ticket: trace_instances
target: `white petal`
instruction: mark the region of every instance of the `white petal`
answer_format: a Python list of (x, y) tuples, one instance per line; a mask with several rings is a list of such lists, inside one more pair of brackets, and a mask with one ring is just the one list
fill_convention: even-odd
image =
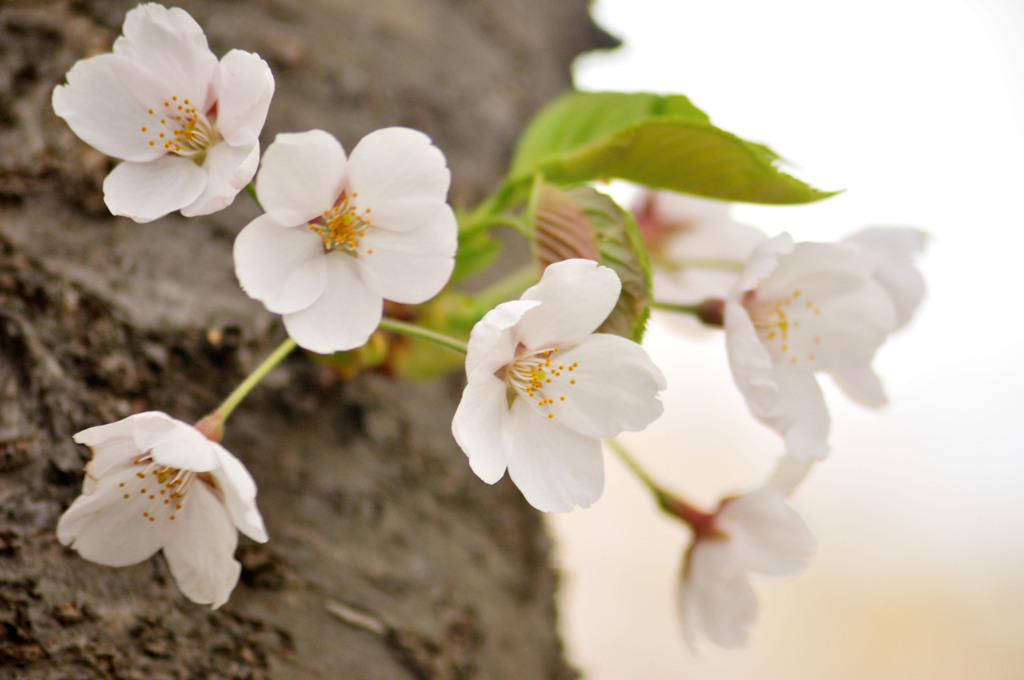
[(374, 225), (394, 231), (404, 231), (422, 226), (445, 201), (450, 182), (450, 175), (443, 153), (433, 145), (428, 135), (406, 128), (392, 127), (374, 131), (367, 135), (353, 148), (349, 161), (349, 179), (350, 197), (360, 210), (371, 207)]
[(154, 3), (140, 5), (127, 13), (122, 31), (124, 35), (116, 41), (113, 49), (115, 53), (133, 60), (166, 80), (172, 89), (163, 96), (178, 96), (182, 101), (186, 98), (197, 105), (201, 113), (205, 113), (213, 103), (212, 85), (216, 78), (218, 61), (209, 48), (201, 28), (188, 13), (178, 7), (169, 9)]
[(588, 507), (602, 495), (604, 481), (603, 459), (599, 441), (575, 432), (539, 415), (532, 407), (517, 399), (511, 407), (509, 424), (506, 430), (506, 447), (511, 449), (508, 465), (509, 475), (531, 505), (544, 512), (568, 512), (576, 506)]
[(313, 130), (301, 133), (280, 133), (264, 152), (261, 168), (255, 182), (257, 196), (263, 209), (282, 225), (289, 226), (300, 225), (321, 215), (323, 211), (330, 209), (341, 195), (347, 175), (347, 161), (341, 144), (331, 135), (321, 130)]
[(730, 300), (725, 307), (724, 320), (726, 347), (730, 366), (735, 383), (748, 402), (755, 414), (771, 412), (775, 409), (778, 399), (778, 388), (774, 380), (774, 366), (770, 355), (762, 343), (746, 309), (737, 302)]
[(926, 232), (913, 228), (877, 227), (861, 230), (845, 240), (862, 247), (874, 263), (873, 276), (886, 290), (892, 299), (897, 313), (897, 328), (903, 327), (910, 319), (923, 299), (926, 291), (924, 278), (914, 265), (914, 258), (925, 249), (928, 236)]
[(77, 136), (104, 154), (129, 161), (147, 162), (167, 154), (162, 145), (157, 143), (158, 123), (147, 111), (161, 104), (168, 83), (148, 74), (131, 61), (118, 55), (106, 54), (77, 62), (67, 74), (68, 85), (59, 85), (53, 90), (52, 103), (55, 113), (66, 121)]
[(188, 495), (187, 503), (174, 521), (174, 529), (163, 548), (170, 570), (183, 594), (192, 601), (217, 608), (226, 602), (235, 586), (242, 567), (233, 557), (237, 542), (237, 533), (224, 507), (200, 481)]
[(252, 298), (263, 302), (270, 311), (281, 314), (294, 312), (307, 308), (323, 294), (327, 283), (327, 260), (320, 237), (308, 229), (283, 227), (266, 215), (262, 215), (245, 227), (236, 238), (233, 251), (236, 275), (244, 291)]
[(779, 389), (779, 401), (774, 411), (766, 414), (754, 413), (784, 437), (788, 451), (798, 457), (805, 459), (824, 459), (829, 452), (828, 437), (830, 426), (830, 417), (819, 385), (813, 375), (778, 366), (775, 372), (775, 382)]
[(813, 465), (813, 461), (799, 458), (787, 452), (780, 457), (772, 473), (764, 486), (773, 488), (784, 496), (791, 495), (807, 475)]
[(585, 338), (578, 346), (550, 355), (551, 365), (544, 372), (552, 382), (542, 385), (541, 394), (551, 402), (540, 409), (545, 414), (551, 412), (556, 422), (586, 436), (604, 439), (616, 436), (622, 432), (642, 430), (661, 415), (664, 409), (657, 393), (666, 387), (665, 378), (640, 345), (615, 335), (596, 334)]
[(218, 468), (220, 463), (212, 442), (191, 425), (159, 412), (146, 412), (135, 416), (132, 421), (135, 442), (140, 451), (149, 452), (156, 463), (178, 469), (199, 472), (211, 471)]
[(767, 486), (726, 502), (717, 519), (717, 526), (727, 533), (733, 545), (732, 560), (741, 569), (778, 577), (795, 575), (804, 569), (810, 556), (817, 549), (817, 541), (803, 518), (786, 502), (784, 494), (777, 489)]
[(466, 371), (468, 377), (478, 371), (492, 374), (511, 362), (514, 358), (519, 341), (514, 329), (526, 312), (541, 304), (536, 301), (516, 301), (503, 302), (488, 312), (484, 316), (472, 329), (467, 348)]
[(758, 287), (778, 266), (781, 257), (792, 252), (795, 246), (792, 238), (788, 233), (784, 232), (773, 238), (763, 242), (753, 250), (745, 266), (738, 279), (730, 297), (738, 302), (742, 297), (744, 292)]
[(264, 125), (275, 87), (273, 76), (267, 63), (257, 55), (236, 49), (229, 52), (221, 59), (219, 66), (220, 75), (217, 108), (217, 127), (224, 140), (230, 145), (248, 147), (258, 143), (258, 139)]
[(264, 523), (255, 501), (257, 490), (255, 482), (242, 462), (221, 446), (214, 442), (213, 447), (219, 458), (220, 468), (211, 472), (222, 492), (224, 504), (234, 524), (242, 533), (259, 542), (266, 542), (268, 537)]
[(149, 522), (143, 514), (152, 507), (151, 500), (140, 494), (131, 494), (127, 500), (120, 484), (129, 482), (135, 471), (130, 466), (126, 466), (117, 474), (109, 473), (94, 484), (92, 493), (78, 497), (58, 521), (57, 536), (60, 542), (71, 547), (88, 560), (109, 566), (125, 566), (137, 563), (151, 556), (160, 548), (166, 536), (163, 525)]
[(687, 642), (693, 650), (702, 635), (718, 646), (729, 649), (742, 647), (747, 643), (749, 632), (757, 616), (758, 605), (747, 574), (729, 563), (730, 546), (724, 540), (702, 539), (697, 542), (689, 552), (684, 567), (684, 574), (678, 602)]
[(129, 417), (113, 423), (93, 427), (76, 433), (73, 437), (75, 442), (88, 446), (92, 453), (92, 457), (85, 467), (84, 493), (91, 493), (96, 481), (106, 475), (115, 467), (134, 461), (141, 453), (134, 441), (132, 420), (135, 416)]
[(377, 287), (385, 299), (407, 304), (417, 304), (426, 301), (441, 291), (450, 278), (454, 265), (454, 257), (457, 246), (457, 221), (449, 205), (443, 204), (434, 217), (423, 226), (406, 232), (398, 232), (381, 229), (371, 229), (360, 243), (360, 257), (368, 271), (372, 272)]
[(207, 183), (203, 192), (190, 204), (180, 209), (183, 215), (189, 217), (211, 214), (227, 207), (254, 176), (259, 162), (259, 144), (240, 147), (234, 147), (224, 143), (219, 143), (210, 148), (201, 167), (207, 175)]
[(308, 307), (302, 310), (284, 315), (283, 320), (287, 331), (299, 346), (314, 352), (325, 354), (348, 350), (363, 345), (380, 323), (383, 309), (383, 300), (378, 292), (367, 286), (359, 273), (359, 261), (344, 253), (334, 252), (326, 256), (327, 278), (324, 293)]
[(526, 290), (521, 297), (522, 300), (537, 300), (542, 302), (541, 306), (525, 315), (519, 325), (519, 334), (527, 348), (539, 349), (579, 339), (590, 334), (608, 317), (618, 300), (622, 284), (614, 271), (589, 260), (572, 259), (554, 263), (546, 268), (539, 283)]
[(456, 441), (468, 457), (470, 466), (480, 479), (489, 484), (496, 483), (504, 474), (509, 460), (509, 452), (504, 443), (503, 430), (508, 427), (508, 409), (505, 383), (491, 374), (474, 374), (468, 381), (452, 422), (452, 432)]
[(147, 163), (121, 162), (106, 178), (103, 185), (105, 203), (112, 214), (125, 216), (141, 223), (149, 222), (164, 216), (191, 203), (202, 193), (208, 182), (207, 175), (200, 166), (185, 158), (173, 155), (167, 155), (155, 161)]
[(832, 372), (832, 377), (847, 396), (861, 404), (870, 408), (879, 408), (887, 404), (888, 400), (880, 379), (870, 366)]

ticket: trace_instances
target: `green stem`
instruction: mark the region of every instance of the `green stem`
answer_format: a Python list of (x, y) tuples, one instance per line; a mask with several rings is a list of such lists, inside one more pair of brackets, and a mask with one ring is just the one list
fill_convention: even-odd
[(650, 304), (651, 308), (660, 310), (687, 314), (700, 317), (700, 310), (699, 305), (689, 305), (673, 303), (666, 303), (655, 301), (651, 301)]
[(260, 381), (279, 363), (291, 352), (296, 348), (296, 344), (291, 338), (287, 338), (230, 394), (212, 414), (219, 418), (221, 422), (225, 421), (237, 406)]
[(610, 438), (607, 442), (612, 450), (626, 466), (643, 484), (654, 496), (657, 503), (661, 509), (686, 523), (694, 532), (698, 536), (710, 534), (715, 532), (714, 521), (715, 515), (704, 512), (674, 494), (667, 491), (656, 482), (639, 464), (620, 442)]
[(431, 330), (405, 322), (386, 317), (381, 320), (380, 327), (407, 336), (422, 339), (463, 354), (467, 354), (467, 345), (461, 341)]

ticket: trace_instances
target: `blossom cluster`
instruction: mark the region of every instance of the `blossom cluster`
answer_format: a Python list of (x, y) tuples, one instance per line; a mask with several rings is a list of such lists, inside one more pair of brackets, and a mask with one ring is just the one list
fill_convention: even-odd
[[(233, 245), (233, 267), (243, 292), (280, 317), (291, 344), (268, 359), (267, 370), (295, 346), (325, 356), (362, 347), (384, 323), (385, 302), (419, 306), (446, 291), (454, 273), (461, 224), (447, 198), (452, 178), (444, 155), (423, 132), (399, 126), (371, 131), (347, 153), (339, 140), (323, 129), (278, 134), (261, 155), (260, 137), (275, 88), (270, 69), (258, 55), (233, 49), (218, 61), (197, 23), (185, 11), (145, 3), (129, 12), (111, 52), (79, 61), (52, 94), (53, 109), (81, 139), (119, 161), (103, 183), (104, 200), (112, 213), (144, 224), (179, 210), (186, 217), (210, 214), (229, 205), (247, 185), (263, 212), (240, 230)], [(693, 535), (683, 561), (678, 600), (686, 640), (732, 647), (744, 644), (757, 610), (750, 575), (788, 576), (802, 570), (816, 545), (815, 536), (787, 499), (811, 467), (829, 454), (830, 417), (817, 376), (830, 375), (851, 398), (873, 407), (887, 400), (871, 361), (887, 337), (907, 324), (924, 296), (924, 282), (913, 261), (925, 246), (925, 233), (905, 228), (866, 229), (838, 243), (797, 243), (786, 233), (771, 237), (729, 218), (727, 205), (653, 192), (636, 216), (647, 243), (635, 277), (646, 285), (646, 254), (654, 263), (654, 295), (724, 331), (725, 350), (736, 385), (756, 419), (779, 434), (784, 451), (777, 472), (758, 489), (723, 499), (713, 513), (703, 513), (638, 472), (665, 510), (689, 524)], [(603, 441), (644, 429), (662, 415), (666, 379), (638, 340), (604, 331), (625, 299), (636, 301), (637, 291), (625, 291), (618, 258), (604, 258), (582, 208), (553, 216), (560, 229), (587, 225), (587, 253), (572, 253), (573, 238), (558, 242), (571, 252), (540, 264), (531, 280), (488, 311), (480, 310), (464, 347), (466, 384), (450, 428), (473, 473), (490, 485), (508, 475), (530, 505), (544, 512), (566, 512), (598, 502), (604, 487)], [(60, 518), (56, 537), (88, 560), (111, 566), (135, 565), (161, 550), (182, 593), (195, 602), (221, 607), (239, 580), (240, 566), (234, 557), (239, 531), (257, 542), (269, 540), (256, 500), (256, 484), (242, 462), (220, 445), (224, 421), (245, 391), (193, 425), (154, 410), (81, 431), (73, 439), (92, 449), (81, 494)]]

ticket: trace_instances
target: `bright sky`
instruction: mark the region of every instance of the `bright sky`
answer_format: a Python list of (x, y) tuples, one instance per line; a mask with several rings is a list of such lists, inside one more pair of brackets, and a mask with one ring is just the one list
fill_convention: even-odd
[[(685, 3), (668, 0), (597, 0), (594, 15), (626, 44), (618, 53), (581, 58), (576, 75), (579, 88), (683, 92), (725, 129), (769, 145), (799, 168), (793, 172), (817, 186), (847, 193), (803, 208), (738, 206), (735, 216), (772, 234), (786, 229), (802, 240), (833, 240), (867, 225), (916, 225), (934, 236), (922, 265), (930, 295), (913, 325), (882, 348), (875, 362), (893, 403), (880, 413), (864, 410), (830, 389), (833, 454), (808, 480), (795, 499), (823, 543), (807, 574), (792, 582), (755, 584), (764, 608), (750, 649), (736, 654), (711, 650), (697, 661), (684, 649), (672, 611), (673, 586), (687, 534), (657, 516), (636, 484), (610, 459), (606, 496), (594, 508), (555, 519), (567, 569), (565, 617), (571, 649), (591, 679), (766, 677), (765, 662), (786, 678), (951, 678), (982, 669), (981, 678), (1019, 678), (1024, 671), (1024, 590), (1021, 530), (1024, 526), (1024, 331), (1012, 294), (1021, 290), (1018, 259), (1024, 247), (1024, 219), (1019, 208), (1024, 178), (1024, 4), (1014, 0), (865, 0), (844, 4), (807, 0), (725, 0)], [(731, 383), (719, 339), (697, 343), (655, 326), (649, 349), (669, 376), (668, 417), (626, 442), (670, 485), (706, 503), (756, 482), (778, 451), (778, 439), (753, 421)]]

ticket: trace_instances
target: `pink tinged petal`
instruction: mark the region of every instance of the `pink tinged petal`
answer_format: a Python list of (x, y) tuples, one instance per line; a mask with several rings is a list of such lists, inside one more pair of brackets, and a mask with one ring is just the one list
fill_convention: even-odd
[(220, 498), (237, 529), (254, 540), (262, 543), (267, 541), (268, 537), (262, 517), (256, 505), (257, 488), (254, 480), (242, 462), (223, 447), (214, 442), (213, 447), (220, 461), (220, 468), (211, 472), (219, 491)]
[(210, 471), (219, 467), (220, 462), (212, 442), (191, 425), (160, 412), (147, 412), (132, 416), (133, 436), (138, 450), (150, 453), (154, 463), (187, 471), (202, 472)]
[(896, 328), (901, 328), (910, 320), (925, 296), (926, 288), (924, 278), (914, 265), (914, 258), (925, 250), (928, 237), (927, 233), (918, 229), (877, 227), (861, 230), (845, 240), (861, 247), (872, 260), (874, 267), (873, 276), (885, 289), (894, 303), (897, 317)]
[(833, 379), (848, 397), (864, 406), (871, 408), (880, 408), (886, 405), (888, 401), (884, 388), (878, 376), (870, 366), (831, 372)]
[(552, 413), (556, 422), (583, 435), (603, 439), (614, 437), (624, 431), (642, 430), (661, 415), (664, 407), (657, 394), (666, 387), (666, 379), (639, 344), (615, 335), (595, 334), (584, 339), (578, 346), (550, 355), (551, 365), (545, 369), (546, 379), (552, 382), (542, 384), (539, 394), (550, 402), (540, 408), (542, 415)]
[(359, 245), (359, 256), (365, 267), (373, 276), (376, 286), (385, 299), (406, 304), (419, 304), (431, 298), (441, 291), (450, 278), (454, 265), (454, 257), (457, 246), (457, 223), (453, 212), (449, 206), (443, 205), (434, 218), (421, 227), (407, 232), (397, 232), (380, 229), (370, 229)]
[(126, 566), (147, 559), (161, 547), (165, 536), (162, 526), (155, 526), (142, 514), (152, 508), (152, 501), (142, 494), (133, 493), (126, 500), (121, 483), (129, 484), (137, 471), (131, 466), (125, 466), (115, 474), (109, 473), (96, 482), (91, 493), (77, 498), (59, 520), (57, 530), (58, 540), (78, 552), (85, 559), (108, 566)]
[(106, 155), (133, 162), (148, 162), (164, 156), (166, 152), (159, 140), (158, 121), (147, 111), (162, 104), (164, 93), (168, 86), (166, 82), (145, 72), (128, 59), (114, 54), (105, 54), (76, 62), (67, 75), (68, 85), (59, 85), (53, 90), (52, 103), (55, 113), (65, 120), (78, 137)]
[(520, 340), (514, 329), (526, 312), (540, 305), (539, 301), (527, 301), (517, 300), (502, 303), (491, 310), (473, 327), (467, 347), (466, 371), (469, 378), (478, 371), (492, 374), (513, 361)]
[(227, 601), (238, 580), (242, 567), (233, 557), (237, 543), (237, 532), (225, 508), (212, 492), (198, 481), (188, 497), (184, 507), (176, 517), (164, 547), (164, 553), (170, 570), (183, 594), (194, 602), (219, 607)]
[(758, 604), (747, 574), (730, 563), (731, 546), (724, 540), (703, 539), (699, 541), (691, 548), (686, 559), (678, 604), (688, 645), (696, 651), (698, 641), (703, 636), (719, 647), (734, 649), (745, 645), (758, 612)]
[(471, 376), (464, 391), (452, 422), (452, 432), (456, 441), (469, 459), (470, 467), (479, 478), (489, 484), (495, 483), (504, 475), (509, 459), (509, 450), (505, 445), (503, 432), (508, 426), (508, 409), (505, 383), (492, 375), (481, 372)]
[(824, 459), (829, 452), (828, 439), (830, 427), (830, 418), (821, 389), (814, 375), (778, 366), (775, 373), (775, 380), (779, 390), (779, 399), (775, 409), (768, 413), (753, 413), (784, 437), (787, 449), (793, 455), (803, 459)]
[(755, 414), (771, 412), (776, 406), (778, 399), (778, 388), (774, 380), (774, 368), (771, 357), (761, 341), (746, 309), (737, 302), (729, 301), (726, 305), (724, 319), (726, 346), (729, 362), (735, 383), (748, 402)]
[(126, 15), (121, 37), (113, 44), (114, 53), (132, 59), (153, 73), (158, 74), (168, 82), (170, 89), (163, 97), (178, 96), (182, 102), (185, 98), (198, 105), (201, 113), (205, 113), (213, 103), (212, 83), (216, 80), (218, 61), (209, 49), (203, 30), (188, 13), (178, 7), (169, 9), (154, 3), (137, 6)]
[(255, 181), (256, 193), (262, 208), (279, 223), (285, 226), (301, 225), (322, 215), (323, 211), (330, 209), (341, 195), (347, 175), (347, 161), (341, 144), (331, 135), (321, 130), (313, 130), (301, 133), (280, 133), (264, 152), (261, 169)]
[(600, 498), (604, 483), (604, 470), (601, 448), (598, 440), (575, 432), (550, 419), (540, 416), (533, 407), (517, 399), (510, 408), (505, 445), (510, 451), (508, 466), (509, 475), (531, 505), (544, 512), (569, 512), (576, 506), (587, 507)]
[(224, 143), (216, 144), (207, 151), (205, 160), (201, 167), (207, 175), (207, 183), (202, 193), (190, 204), (181, 209), (182, 215), (189, 217), (211, 214), (227, 207), (254, 176), (259, 162), (259, 143), (250, 146), (234, 147)]
[(298, 345), (310, 351), (326, 354), (352, 349), (363, 345), (380, 323), (383, 309), (383, 300), (379, 293), (365, 283), (359, 272), (359, 261), (343, 252), (333, 252), (326, 257), (327, 279), (323, 294), (306, 309), (283, 315), (284, 324), (289, 334)]
[(327, 260), (320, 237), (310, 230), (283, 227), (267, 215), (262, 215), (245, 227), (236, 238), (233, 250), (236, 275), (244, 291), (251, 297), (264, 303), (269, 311), (281, 314), (296, 312), (307, 308), (323, 295), (327, 282)]
[(273, 76), (267, 63), (257, 55), (239, 50), (231, 50), (221, 60), (219, 66), (220, 75), (217, 108), (217, 127), (224, 140), (231, 146), (250, 146), (258, 143), (259, 135), (263, 128), (275, 87)]
[(128, 217), (139, 223), (150, 222), (190, 204), (202, 193), (208, 183), (208, 177), (201, 167), (188, 159), (173, 155), (167, 155), (150, 163), (122, 162), (107, 176), (103, 184), (105, 203), (112, 214)]
[(526, 290), (521, 297), (522, 300), (536, 300), (542, 303), (538, 308), (524, 315), (518, 331), (524, 345), (531, 349), (540, 349), (561, 343), (577, 340), (592, 333), (608, 317), (618, 300), (622, 285), (614, 271), (589, 260), (572, 259), (554, 263), (546, 268), (539, 283)]
[(728, 535), (733, 545), (732, 560), (741, 569), (771, 576), (782, 577), (794, 576), (805, 568), (810, 555), (817, 549), (817, 541), (806, 522), (786, 501), (784, 493), (772, 487), (765, 487), (726, 502), (718, 515), (717, 526)]
[(374, 131), (364, 137), (352, 151), (349, 161), (350, 178), (349, 182), (350, 196), (360, 212), (367, 207), (372, 209), (372, 219), (375, 226), (395, 231), (405, 231), (422, 226), (445, 203), (450, 182), (450, 175), (443, 153), (432, 144), (428, 136), (419, 131), (400, 127), (392, 127)]

